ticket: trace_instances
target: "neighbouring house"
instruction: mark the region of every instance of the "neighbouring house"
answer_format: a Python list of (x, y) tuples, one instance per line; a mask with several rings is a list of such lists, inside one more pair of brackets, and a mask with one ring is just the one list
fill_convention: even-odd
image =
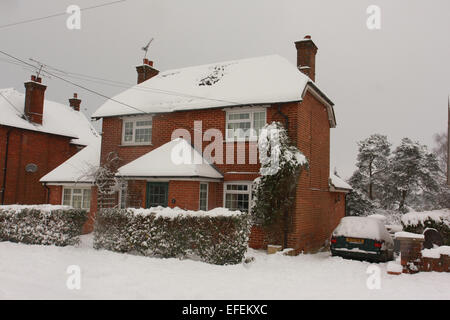
[[(100, 163), (104, 166), (112, 154), (119, 159), (115, 167), (116, 177), (122, 180), (120, 190), (111, 196), (110, 206), (137, 207), (168, 206), (192, 210), (208, 210), (219, 206), (250, 212), (252, 199), (252, 181), (259, 176), (260, 165), (254, 151), (256, 147), (259, 130), (267, 123), (277, 121), (283, 123), (291, 140), (302, 151), (309, 161), (309, 170), (304, 172), (298, 182), (291, 233), (288, 238), (288, 246), (299, 252), (311, 252), (323, 246), (340, 220), (345, 214), (345, 195), (351, 188), (338, 177), (330, 174), (330, 129), (337, 126), (332, 101), (315, 83), (315, 59), (317, 47), (308, 35), (302, 40), (295, 42), (297, 53), (297, 66), (278, 55), (274, 55), (216, 63), (160, 72), (146, 58), (142, 65), (137, 66), (138, 84), (107, 101), (93, 114), (93, 118), (102, 120), (102, 141)], [(200, 164), (177, 164), (173, 157), (181, 148), (205, 159)], [(258, 226), (253, 226), (249, 245), (254, 248), (262, 248), (267, 245), (264, 233)]]
[(81, 101), (76, 94), (69, 101), (68, 106), (45, 99), (46, 86), (42, 84), (41, 78), (32, 75), (31, 81), (25, 82), (25, 94), (19, 92), (14, 89), (0, 89), (0, 168), (0, 196), (1, 204), (40, 204), (49, 203), (52, 198), (56, 196), (48, 185), (40, 183), (40, 179), (91, 143), (99, 140), (99, 135), (92, 126), (89, 119), (79, 110)]

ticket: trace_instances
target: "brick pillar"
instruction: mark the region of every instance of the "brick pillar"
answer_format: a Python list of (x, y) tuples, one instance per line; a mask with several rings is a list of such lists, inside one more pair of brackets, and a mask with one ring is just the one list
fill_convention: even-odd
[(421, 267), (421, 260), (422, 256), (421, 253), (423, 246), (424, 239), (419, 234), (417, 238), (409, 237), (396, 237), (400, 242), (401, 264), (403, 268), (403, 273), (415, 273), (419, 271)]

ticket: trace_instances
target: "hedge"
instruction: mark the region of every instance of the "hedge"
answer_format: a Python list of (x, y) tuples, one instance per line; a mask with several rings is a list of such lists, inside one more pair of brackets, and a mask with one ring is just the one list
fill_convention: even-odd
[(401, 220), (403, 227), (404, 231), (421, 234), (428, 228), (433, 228), (437, 230), (441, 235), (443, 239), (445, 245), (450, 245), (450, 210), (437, 210), (433, 211), (416, 213), (417, 212), (408, 213), (402, 216)]
[(98, 213), (94, 229), (94, 248), (101, 249), (101, 248), (118, 252), (127, 252), (140, 254), (146, 256), (154, 256), (168, 258), (193, 258), (209, 263), (222, 265), (241, 263), (247, 250), (250, 228), (250, 215), (243, 213), (220, 208), (205, 212), (185, 211), (180, 209), (160, 208), (148, 209), (103, 209)]
[(60, 246), (73, 245), (79, 243), (79, 237), (82, 232), (82, 228), (87, 219), (87, 212), (84, 210), (61, 206), (42, 205), (30, 206), (13, 205), (9, 206), (0, 206), (0, 241), (9, 241), (30, 244), (53, 245)]

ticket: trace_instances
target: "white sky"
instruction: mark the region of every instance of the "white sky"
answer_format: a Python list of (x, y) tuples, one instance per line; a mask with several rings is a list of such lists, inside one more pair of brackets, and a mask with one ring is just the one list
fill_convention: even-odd
[[(143, 53), (140, 49), (152, 37), (156, 38), (149, 51), (149, 58), (155, 61), (155, 67), (162, 70), (277, 53), (296, 63), (296, 52), (293, 42), (310, 33), (318, 48), (316, 67), (316, 81), (335, 103), (338, 127), (332, 130), (331, 164), (346, 178), (353, 172), (357, 149), (356, 142), (375, 132), (386, 134), (395, 146), (405, 135), (431, 146), (433, 133), (446, 131), (447, 115), (447, 97), (450, 92), (450, 0), (426, 0), (340, 0), (303, 1), (235, 0), (218, 1), (206, 0), (129, 0), (119, 4), (82, 12), (82, 30), (68, 30), (65, 25), (68, 15), (31, 23), (0, 29), (1, 49), (26, 60), (31, 57), (61, 69), (134, 84), (136, 80), (135, 66), (142, 61)], [(0, 5), (0, 25), (63, 12), (72, 3), (84, 7), (105, 3), (112, 0), (39, 0), (1, 0)], [(63, 103), (75, 92), (79, 93), (84, 111), (89, 115), (100, 106), (104, 99), (54, 78), (43, 78), (47, 85), (46, 98)], [(4, 62), (5, 57), (0, 57), (0, 88), (13, 87), (24, 92), (23, 82), (29, 78), (31, 71)], [(373, 4), (380, 6), (382, 22), (381, 31), (368, 30), (366, 26), (366, 8)], [(70, 79), (112, 97), (124, 89), (101, 84)]]

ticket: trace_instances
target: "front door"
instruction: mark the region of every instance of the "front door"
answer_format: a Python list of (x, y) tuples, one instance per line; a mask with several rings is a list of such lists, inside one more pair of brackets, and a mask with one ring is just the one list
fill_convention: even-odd
[(146, 206), (147, 208), (160, 206), (167, 207), (168, 205), (168, 187), (169, 183), (167, 182), (148, 182), (147, 185)]

